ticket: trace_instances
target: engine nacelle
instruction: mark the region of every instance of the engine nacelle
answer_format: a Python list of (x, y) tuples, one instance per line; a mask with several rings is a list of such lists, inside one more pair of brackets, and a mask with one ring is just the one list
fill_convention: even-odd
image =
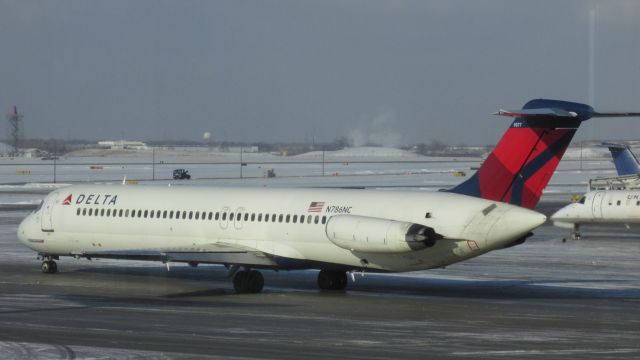
[(443, 237), (436, 233), (432, 228), (418, 224), (370, 217), (351, 215), (337, 215), (330, 218), (326, 226), (326, 233), (330, 241), (336, 245), (347, 250), (372, 253), (397, 253), (414, 251), (433, 246), (437, 240)]

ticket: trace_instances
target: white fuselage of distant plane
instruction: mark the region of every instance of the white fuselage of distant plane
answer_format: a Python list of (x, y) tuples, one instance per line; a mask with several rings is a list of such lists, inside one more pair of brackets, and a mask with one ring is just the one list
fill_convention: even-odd
[[(191, 254), (174, 257), (172, 261), (215, 263), (223, 260), (210, 260), (201, 254), (222, 252), (228, 255), (243, 251), (269, 258), (264, 263), (258, 262), (253, 265), (274, 268), (322, 268), (331, 266), (343, 269), (367, 269), (379, 271), (408, 271), (441, 267), (507, 246), (521, 239), (546, 220), (545, 216), (534, 211), (495, 201), (444, 192), (324, 189), (214, 188), (209, 187), (116, 185), (79, 185), (56, 190), (45, 198), (41, 207), (21, 223), (18, 232), (19, 239), (30, 248), (46, 256), (116, 257), (120, 254), (133, 258), (135, 254), (153, 252)], [(424, 247), (418, 232), (425, 232), (438, 240)], [(228, 260), (233, 265), (252, 265), (252, 260)]]
[(556, 226), (571, 228), (581, 224), (623, 224), (627, 225), (640, 223), (640, 190), (602, 190), (598, 191), (592, 191), (586, 194), (577, 201), (562, 208), (553, 214), (551, 218)]

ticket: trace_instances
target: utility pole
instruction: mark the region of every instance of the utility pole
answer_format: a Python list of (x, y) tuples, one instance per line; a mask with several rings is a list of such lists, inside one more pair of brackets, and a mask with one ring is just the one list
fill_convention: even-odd
[(54, 145), (53, 164), (53, 183), (55, 184), (57, 180), (56, 178), (57, 172), (57, 143), (55, 139), (54, 140)]
[(155, 146), (153, 146), (152, 149), (152, 180), (155, 181)]
[(323, 144), (322, 155), (322, 175), (324, 178), (325, 174), (325, 148)]

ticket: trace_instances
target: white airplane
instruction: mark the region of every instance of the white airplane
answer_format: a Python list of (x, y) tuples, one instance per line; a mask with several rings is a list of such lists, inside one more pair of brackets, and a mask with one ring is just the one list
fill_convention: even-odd
[[(577, 240), (581, 238), (580, 225), (589, 224), (612, 224), (625, 225), (628, 229), (633, 224), (640, 223), (640, 190), (596, 190), (583, 195), (579, 200), (564, 207), (552, 214), (551, 219), (556, 226), (571, 229), (571, 238)], [(637, 159), (628, 146), (623, 144), (603, 143), (602, 145), (610, 150), (618, 175), (621, 179), (627, 176), (640, 174), (640, 166)]]
[(624, 225), (629, 229), (632, 225), (640, 223), (640, 190), (601, 190), (589, 192), (583, 196), (576, 202), (565, 206), (553, 214), (551, 218), (555, 226), (571, 229), (571, 233), (572, 239), (577, 240), (581, 238), (580, 226), (587, 224), (613, 224)]
[(56, 259), (62, 257), (127, 259), (196, 264), (226, 264), (236, 291), (243, 293), (260, 293), (264, 284), (263, 275), (255, 269), (319, 269), (318, 284), (321, 289), (344, 289), (347, 284), (347, 272), (360, 271), (383, 272), (402, 272), (442, 267), (495, 250), (519, 244), (532, 235), (531, 231), (546, 221), (545, 215), (532, 211), (581, 122), (601, 115), (587, 105), (561, 101), (538, 99), (529, 102), (519, 111), (499, 111), (498, 115), (516, 117), (494, 150), (473, 177), (447, 192), (351, 190), (345, 189), (267, 189), (98, 185), (77, 185), (53, 191), (44, 199), (40, 208), (25, 218), (18, 228), (18, 239), (40, 255), (43, 273), (57, 273)]

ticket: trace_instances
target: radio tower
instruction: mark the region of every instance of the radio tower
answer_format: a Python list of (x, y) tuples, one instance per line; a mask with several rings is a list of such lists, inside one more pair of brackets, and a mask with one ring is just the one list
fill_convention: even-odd
[(22, 137), (23, 132), (23, 128), (22, 123), (23, 115), (18, 113), (16, 106), (13, 106), (11, 112), (7, 115), (10, 126), (11, 137), (12, 143), (12, 148), (11, 156), (15, 157), (20, 155), (20, 141)]

